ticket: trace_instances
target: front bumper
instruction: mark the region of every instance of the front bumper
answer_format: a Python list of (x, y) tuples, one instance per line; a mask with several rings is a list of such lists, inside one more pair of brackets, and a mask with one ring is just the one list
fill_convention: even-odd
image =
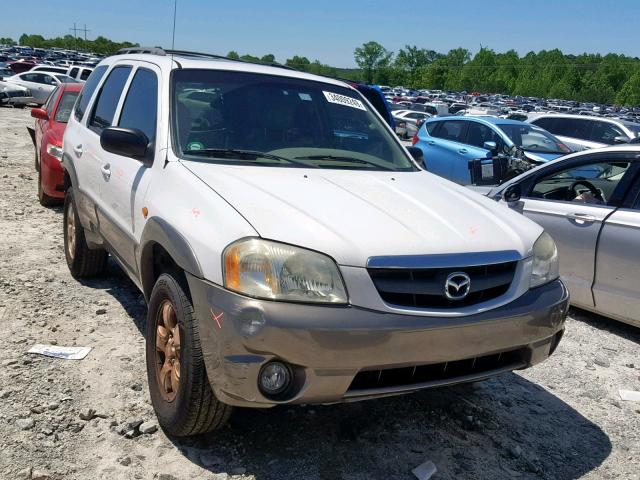
[[(528, 292), (507, 305), (479, 314), (449, 318), (406, 315), (368, 310), (353, 306), (333, 307), (257, 300), (233, 293), (209, 282), (187, 275), (199, 327), (199, 333), (209, 380), (217, 397), (226, 404), (249, 407), (267, 407), (283, 403), (333, 403), (402, 393), (432, 387), (482, 379), (507, 371), (526, 368), (544, 360), (553, 352), (561, 337), (568, 308), (569, 295), (564, 285), (558, 280)], [(286, 362), (293, 367), (295, 382), (290, 395), (276, 399), (265, 397), (258, 388), (258, 374), (263, 364), (275, 359)], [(393, 375), (407, 381), (380, 381)], [(489, 358), (499, 361), (483, 369)], [(440, 366), (446, 371), (448, 364), (454, 372), (444, 374)]]

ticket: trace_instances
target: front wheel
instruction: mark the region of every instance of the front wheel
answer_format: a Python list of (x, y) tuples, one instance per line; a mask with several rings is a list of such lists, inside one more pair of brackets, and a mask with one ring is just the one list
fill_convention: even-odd
[(170, 433), (176, 436), (186, 436), (204, 433), (220, 428), (225, 424), (231, 413), (232, 407), (221, 402), (215, 397), (208, 380), (201, 348), (198, 328), (192, 304), (185, 292), (186, 288), (177, 280), (178, 274), (174, 275), (164, 273), (158, 278), (150, 297), (146, 327), (146, 359), (149, 387), (152, 402), (161, 426)]
[(38, 189), (37, 193), (39, 202), (42, 206), (49, 207), (58, 203), (60, 203), (58, 199), (50, 196), (45, 193), (43, 187), (42, 170), (40, 167), (38, 170)]

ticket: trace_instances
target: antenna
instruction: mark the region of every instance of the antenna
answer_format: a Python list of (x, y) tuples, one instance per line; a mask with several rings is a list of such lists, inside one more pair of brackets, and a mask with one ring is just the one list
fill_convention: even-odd
[(174, 50), (175, 46), (175, 34), (176, 20), (177, 4), (177, 0), (174, 0), (174, 9), (173, 22), (172, 41), (172, 50)]

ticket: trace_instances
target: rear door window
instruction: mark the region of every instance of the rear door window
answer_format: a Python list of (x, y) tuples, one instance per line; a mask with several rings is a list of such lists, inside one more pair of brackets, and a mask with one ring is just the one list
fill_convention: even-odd
[(132, 68), (131, 66), (120, 66), (113, 68), (103, 85), (98, 95), (88, 126), (99, 134), (103, 129), (112, 125), (117, 106), (123, 90)]
[(593, 122), (584, 119), (568, 118), (557, 118), (554, 127), (555, 131), (551, 133), (563, 136), (585, 140), (590, 140), (591, 136), (591, 130)]
[(432, 136), (451, 141), (460, 143), (464, 143), (466, 135), (467, 121), (459, 120), (449, 120), (447, 121), (442, 121), (439, 127), (433, 132)]
[(146, 135), (151, 143), (155, 140), (157, 117), (157, 107), (158, 85), (157, 77), (155, 73), (146, 69), (138, 69), (131, 83), (123, 106), (118, 124), (119, 127), (140, 129)]
[(83, 69), (81, 73), (80, 78), (81, 80), (86, 81), (92, 72), (92, 70), (90, 69)]
[(89, 77), (84, 85), (83, 89), (75, 106), (74, 113), (76, 120), (81, 121), (88, 106), (90, 100), (94, 92), (108, 67), (104, 65), (96, 68)]
[(79, 68), (77, 67), (73, 68), (72, 68), (68, 75), (74, 78), (76, 78), (79, 70)]

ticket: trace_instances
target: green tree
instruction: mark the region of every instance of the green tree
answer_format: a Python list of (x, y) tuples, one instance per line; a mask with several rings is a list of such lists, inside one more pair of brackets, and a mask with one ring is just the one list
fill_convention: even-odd
[(240, 55), (235, 51), (230, 51), (226, 56), (231, 59), (238, 60), (240, 59)]
[(364, 78), (367, 83), (372, 83), (377, 70), (387, 67), (390, 64), (393, 54), (387, 50), (380, 44), (374, 41), (370, 41), (355, 49), (354, 54), (355, 60), (359, 67), (363, 69)]
[(3, 45), (7, 45), (11, 46), (16, 45), (16, 43), (12, 38), (6, 37), (0, 37), (0, 44)]
[(261, 62), (269, 64), (276, 63), (276, 60), (274, 55), (272, 54), (268, 54), (263, 56), (262, 56), (260, 60)]
[(633, 74), (625, 84), (621, 88), (616, 97), (616, 103), (627, 106), (640, 106), (640, 68), (637, 73)]

